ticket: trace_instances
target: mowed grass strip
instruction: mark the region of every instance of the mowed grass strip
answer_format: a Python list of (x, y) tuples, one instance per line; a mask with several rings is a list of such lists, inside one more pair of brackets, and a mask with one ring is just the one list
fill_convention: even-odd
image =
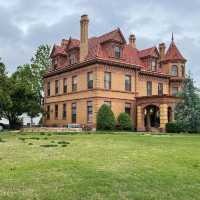
[[(128, 134), (124, 133), (116, 134), (105, 134), (88, 134), (90, 135), (78, 134), (74, 135), (70, 134), (63, 135), (55, 134), (27, 134), (23, 135), (7, 134), (2, 134), (1, 137), (4, 142), (0, 143), (0, 199), (17, 200), (78, 200), (161, 200), (195, 200), (199, 199), (200, 193), (200, 135), (165, 135), (161, 136)], [(67, 145), (64, 149), (62, 145)], [(25, 138), (24, 140), (18, 138)]]

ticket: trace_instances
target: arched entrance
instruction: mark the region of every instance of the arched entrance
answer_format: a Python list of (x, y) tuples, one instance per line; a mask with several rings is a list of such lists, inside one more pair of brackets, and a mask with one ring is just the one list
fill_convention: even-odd
[(153, 127), (154, 128), (159, 128), (160, 126), (160, 110), (158, 106), (154, 105), (149, 105), (144, 108), (144, 122), (146, 131), (151, 131)]

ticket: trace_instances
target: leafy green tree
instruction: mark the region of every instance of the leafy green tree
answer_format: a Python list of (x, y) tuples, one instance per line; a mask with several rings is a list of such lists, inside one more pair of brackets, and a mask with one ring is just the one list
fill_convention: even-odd
[(184, 86), (182, 91), (179, 96), (183, 98), (183, 100), (179, 102), (176, 106), (175, 111), (175, 118), (178, 124), (182, 126), (183, 130), (186, 132), (193, 132), (195, 133), (200, 132), (200, 101), (199, 90), (194, 86), (194, 82), (190, 75), (185, 79)]
[(133, 128), (132, 122), (129, 114), (128, 114), (124, 112), (125, 113), (120, 113), (120, 115), (119, 115), (117, 120), (118, 124), (118, 129), (121, 130), (132, 130)]
[(52, 63), (50, 57), (50, 51), (51, 49), (49, 45), (45, 44), (46, 45), (40, 45), (37, 49), (35, 54), (31, 59), (31, 68), (32, 74), (34, 78), (33, 80), (32, 80), (34, 84), (34, 88), (37, 92), (39, 97), (42, 99), (43, 95), (43, 77), (45, 73), (49, 67)]
[(103, 104), (100, 108), (97, 114), (97, 130), (113, 130), (115, 129), (116, 121), (113, 113), (110, 106), (109, 106), (105, 104)]

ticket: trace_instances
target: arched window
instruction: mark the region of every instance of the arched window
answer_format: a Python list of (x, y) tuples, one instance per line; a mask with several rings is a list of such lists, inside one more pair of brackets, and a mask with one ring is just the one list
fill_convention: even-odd
[(176, 76), (178, 76), (178, 67), (175, 65), (173, 65), (171, 69), (171, 75)]

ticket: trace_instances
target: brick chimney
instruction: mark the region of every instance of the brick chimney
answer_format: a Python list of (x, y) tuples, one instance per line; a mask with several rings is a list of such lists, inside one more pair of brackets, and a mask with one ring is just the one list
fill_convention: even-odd
[(133, 47), (134, 48), (136, 48), (136, 38), (134, 34), (131, 34), (129, 37), (129, 45)]
[(86, 57), (88, 54), (88, 26), (89, 22), (88, 15), (83, 15), (81, 16), (80, 25), (80, 62), (84, 61)]
[(165, 56), (165, 50), (166, 48), (165, 43), (160, 43), (159, 46), (159, 48), (160, 60), (163, 60)]

